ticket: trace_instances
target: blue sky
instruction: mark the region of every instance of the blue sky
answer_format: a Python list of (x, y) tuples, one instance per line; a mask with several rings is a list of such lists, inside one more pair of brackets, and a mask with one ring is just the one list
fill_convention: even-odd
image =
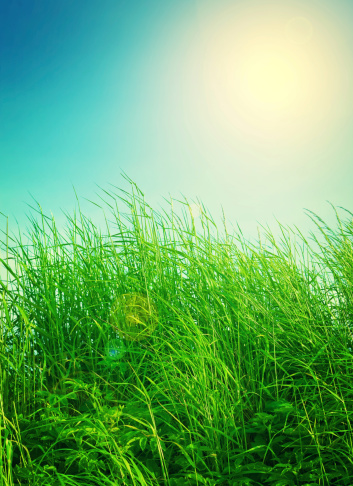
[[(130, 187), (120, 174), (122, 170), (139, 186), (154, 209), (169, 208), (162, 197), (181, 199), (181, 193), (190, 201), (199, 199), (210, 212), (222, 232), (222, 204), (230, 232), (239, 223), (245, 238), (256, 239), (258, 224), (268, 225), (275, 236), (281, 237), (275, 218), (285, 225), (296, 226), (306, 235), (316, 227), (304, 213), (304, 207), (318, 214), (331, 225), (335, 225), (335, 215), (326, 200), (353, 212), (352, 115), (352, 7), (348, 1), (307, 1), (151, 0), (147, 1), (61, 0), (16, 0), (0, 4), (0, 211), (9, 217), (10, 232), (17, 232), (16, 218), (24, 233), (32, 194), (48, 215), (53, 214), (60, 230), (66, 224), (61, 209), (70, 213), (77, 207), (73, 186), (79, 195), (82, 211), (105, 230), (104, 218), (96, 207), (80, 197), (100, 202), (98, 185), (109, 191), (110, 183), (127, 191)], [(7, 220), (0, 215), (0, 229), (5, 230)]]

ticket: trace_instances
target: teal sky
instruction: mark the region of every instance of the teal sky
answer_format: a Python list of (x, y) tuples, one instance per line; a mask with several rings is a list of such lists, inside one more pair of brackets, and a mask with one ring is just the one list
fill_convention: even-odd
[[(70, 213), (77, 207), (73, 186), (79, 195), (82, 211), (105, 230), (104, 219), (97, 207), (80, 198), (100, 201), (96, 184), (108, 190), (114, 185), (128, 191), (130, 187), (120, 174), (122, 170), (141, 188), (153, 209), (170, 208), (162, 197), (181, 199), (181, 194), (197, 203), (197, 197), (212, 214), (222, 234), (222, 204), (230, 233), (238, 222), (246, 239), (257, 239), (258, 224), (268, 225), (275, 236), (281, 235), (275, 219), (291, 227), (298, 226), (305, 235), (316, 228), (305, 214), (304, 208), (311, 209), (331, 225), (335, 225), (335, 216), (327, 201), (353, 211), (352, 115), (353, 99), (353, 7), (352, 2), (340, 0), (323, 1), (195, 0), (84, 0), (16, 0), (0, 3), (0, 211), (9, 217), (10, 232), (17, 232), (16, 218), (24, 233), (33, 195), (48, 216), (52, 212), (60, 230), (66, 222), (61, 209)], [(0, 215), (0, 228), (5, 231), (6, 219)]]

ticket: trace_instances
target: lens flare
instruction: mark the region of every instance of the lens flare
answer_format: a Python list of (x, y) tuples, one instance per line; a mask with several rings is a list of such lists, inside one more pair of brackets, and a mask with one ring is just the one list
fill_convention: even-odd
[(156, 328), (158, 321), (158, 314), (156, 306), (152, 303), (148, 297), (142, 294), (136, 293), (129, 293), (118, 296), (112, 306), (109, 323), (118, 331), (120, 336), (125, 339), (131, 341), (140, 341), (150, 336)]
[(108, 359), (115, 360), (122, 358), (126, 351), (126, 348), (122, 340), (118, 340), (116, 339), (108, 342), (106, 346), (106, 353), (105, 353)]
[(193, 218), (195, 218), (195, 219), (200, 217), (202, 211), (200, 205), (196, 204), (197, 203), (193, 203), (189, 206)]

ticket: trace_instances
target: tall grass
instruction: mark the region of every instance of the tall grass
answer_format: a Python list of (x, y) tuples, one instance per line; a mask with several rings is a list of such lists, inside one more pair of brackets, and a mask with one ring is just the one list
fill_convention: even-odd
[[(225, 223), (225, 239), (211, 237), (211, 229), (218, 229), (204, 208), (201, 217), (203, 235), (197, 234), (191, 210), (182, 220), (173, 211), (163, 217), (151, 211), (138, 187), (131, 181), (132, 194), (119, 195), (104, 190), (113, 220), (104, 237), (81, 211), (68, 219), (67, 238), (58, 234), (54, 219), (44, 215), (38, 203), (39, 222), (32, 218), (31, 244), (25, 245), (20, 237), (10, 237), (7, 228), (0, 262), (8, 276), (1, 280), (0, 403), (0, 484), (4, 486), (91, 485), (212, 485), (353, 485), (353, 368), (351, 324), (353, 320), (353, 222), (343, 225), (337, 214), (340, 230), (334, 234), (317, 216), (311, 217), (326, 240), (315, 254), (303, 235), (301, 255), (284, 231), (281, 248), (267, 232), (268, 245), (251, 246), (239, 235), (229, 236)], [(129, 206), (132, 229), (123, 224), (117, 203)], [(308, 264), (316, 258), (321, 271)], [(181, 202), (189, 212), (189, 203)]]

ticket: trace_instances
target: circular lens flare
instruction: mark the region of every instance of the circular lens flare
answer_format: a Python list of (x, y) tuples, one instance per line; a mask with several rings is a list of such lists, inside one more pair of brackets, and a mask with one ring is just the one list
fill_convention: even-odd
[(126, 348), (122, 340), (119, 340), (116, 339), (109, 341), (106, 347), (106, 355), (108, 359), (117, 360), (121, 358), (125, 353), (126, 352)]
[(201, 215), (201, 211), (202, 213), (201, 207), (197, 204), (193, 203), (189, 206), (193, 218), (199, 218)]
[(150, 336), (157, 326), (158, 320), (158, 314), (156, 306), (152, 303), (148, 297), (142, 294), (136, 293), (129, 293), (118, 296), (112, 306), (109, 323), (118, 331), (121, 337), (130, 341), (139, 341), (145, 339)]

